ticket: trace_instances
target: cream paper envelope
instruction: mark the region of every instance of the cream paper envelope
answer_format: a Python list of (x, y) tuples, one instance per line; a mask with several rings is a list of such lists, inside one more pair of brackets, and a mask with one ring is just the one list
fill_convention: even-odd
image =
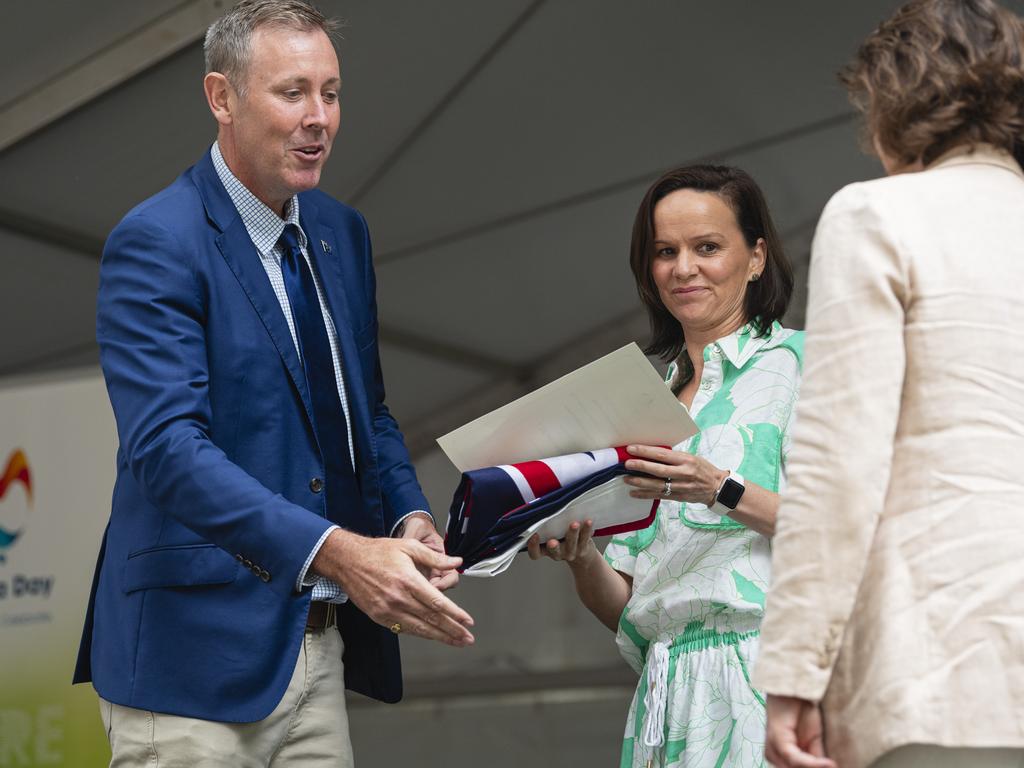
[(696, 433), (698, 429), (688, 414), (635, 343), (631, 343), (437, 439), (439, 445), (461, 472), (482, 468), (629, 444), (676, 445)]

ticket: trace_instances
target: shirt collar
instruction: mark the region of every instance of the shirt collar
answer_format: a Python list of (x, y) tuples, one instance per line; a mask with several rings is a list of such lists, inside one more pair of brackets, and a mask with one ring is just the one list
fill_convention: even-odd
[(219, 177), (240, 216), (252, 241), (262, 256), (271, 253), (287, 224), (293, 224), (298, 228), (300, 247), (306, 249), (306, 239), (299, 222), (299, 200), (297, 195), (293, 195), (286, 206), (287, 218), (283, 219), (254, 195), (232, 172), (227, 165), (219, 148), (218, 142), (214, 142), (211, 151), (212, 161)]
[(705, 350), (705, 361), (713, 349), (717, 348), (730, 362), (735, 368), (740, 369), (758, 352), (781, 343), (780, 332), (783, 328), (777, 320), (767, 330), (763, 335), (758, 335), (757, 328), (751, 323), (745, 324), (729, 335), (710, 344)]

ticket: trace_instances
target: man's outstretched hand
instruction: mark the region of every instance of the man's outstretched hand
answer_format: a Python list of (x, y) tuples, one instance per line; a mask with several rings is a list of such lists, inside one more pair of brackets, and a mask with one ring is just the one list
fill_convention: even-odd
[[(438, 533), (431, 518), (421, 513), (414, 513), (404, 520), (399, 537), (419, 541), (432, 550), (441, 554), (445, 554), (443, 539)], [(425, 570), (421, 568), (421, 572), (426, 576), (431, 584), (439, 590), (445, 591), (457, 585), (459, 578), (459, 572), (454, 568), (444, 570), (433, 568)]]
[(460, 647), (472, 644), (475, 640), (469, 629), (474, 623), (470, 615), (441, 593), (458, 579), (450, 574), (461, 564), (461, 559), (445, 555), (439, 537), (429, 524), (437, 543), (420, 528), (425, 519), (415, 515), (407, 521), (402, 538), (368, 538), (338, 528), (328, 536), (311, 565), (312, 571), (337, 583), (358, 608), (379, 624), (388, 627), (399, 624), (402, 632)]

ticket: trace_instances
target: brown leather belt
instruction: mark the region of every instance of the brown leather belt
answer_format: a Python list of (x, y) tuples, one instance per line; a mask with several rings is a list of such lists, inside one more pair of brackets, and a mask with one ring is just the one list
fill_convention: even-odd
[(333, 603), (329, 603), (321, 601), (311, 601), (306, 623), (306, 631), (322, 631), (337, 624), (337, 605)]

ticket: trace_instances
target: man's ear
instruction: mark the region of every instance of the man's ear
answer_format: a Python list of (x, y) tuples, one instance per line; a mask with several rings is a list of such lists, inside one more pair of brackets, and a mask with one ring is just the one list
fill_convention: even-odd
[(228, 125), (232, 123), (235, 92), (227, 79), (223, 74), (216, 72), (210, 72), (205, 76), (203, 84), (209, 108), (217, 122), (222, 125)]

